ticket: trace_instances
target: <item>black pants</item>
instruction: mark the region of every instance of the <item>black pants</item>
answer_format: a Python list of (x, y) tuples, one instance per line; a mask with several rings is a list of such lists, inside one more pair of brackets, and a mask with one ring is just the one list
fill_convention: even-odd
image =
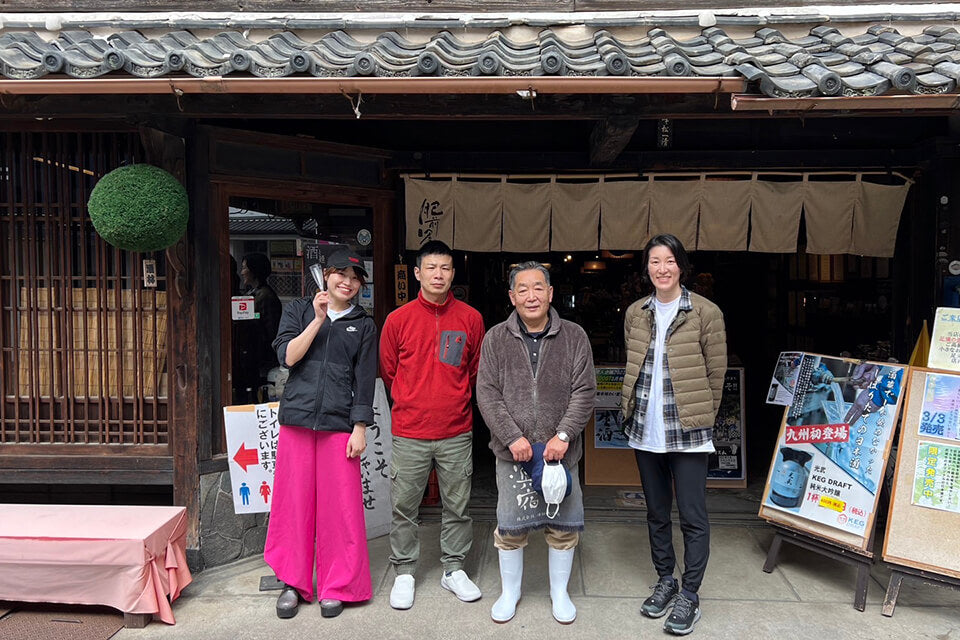
[(672, 575), (676, 564), (676, 555), (673, 547), (671, 513), (674, 490), (677, 497), (680, 522), (684, 543), (684, 568), (681, 587), (696, 594), (701, 584), (709, 556), (709, 524), (706, 506), (705, 492), (709, 453), (652, 453), (636, 449), (635, 453), (647, 507), (647, 519), (653, 564), (660, 577)]

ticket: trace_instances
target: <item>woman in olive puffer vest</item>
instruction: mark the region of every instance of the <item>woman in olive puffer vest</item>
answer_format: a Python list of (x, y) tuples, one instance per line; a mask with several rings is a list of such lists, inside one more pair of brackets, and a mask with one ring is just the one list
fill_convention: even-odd
[[(683, 635), (691, 632), (700, 615), (698, 592), (709, 556), (709, 523), (706, 510), (705, 493), (709, 454), (714, 452), (712, 430), (720, 403), (727, 362), (725, 332), (722, 312), (711, 302), (681, 286), (692, 268), (681, 242), (671, 234), (652, 237), (644, 251), (645, 278), (654, 286), (654, 294), (637, 301), (627, 309), (624, 326), (627, 361), (621, 400), (625, 432), (635, 453), (647, 506), (647, 519), (653, 563), (660, 578), (652, 595), (643, 602), (641, 612), (654, 619), (670, 613), (662, 628), (667, 632)], [(677, 498), (684, 543), (684, 568), (681, 585), (673, 576), (676, 560), (672, 540), (671, 511), (674, 492)]]

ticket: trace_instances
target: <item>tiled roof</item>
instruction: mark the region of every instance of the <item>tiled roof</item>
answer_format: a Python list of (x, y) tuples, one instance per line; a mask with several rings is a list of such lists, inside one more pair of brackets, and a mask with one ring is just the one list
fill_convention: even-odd
[(761, 93), (770, 97), (869, 96), (893, 92), (921, 94), (954, 92), (960, 76), (960, 34), (950, 26), (927, 26), (920, 35), (904, 36), (888, 25), (877, 25), (850, 37), (831, 26), (816, 26), (804, 37), (790, 39), (774, 28), (761, 28), (751, 37), (736, 40), (717, 27), (705, 28), (699, 36), (679, 41), (662, 28), (653, 28), (641, 39), (621, 40), (605, 29), (581, 40), (564, 39), (551, 29), (543, 29), (534, 40), (516, 41), (495, 30), (480, 42), (468, 42), (444, 30), (424, 42), (414, 42), (393, 31), (383, 32), (372, 42), (362, 42), (343, 31), (334, 31), (311, 43), (288, 31), (281, 31), (255, 42), (235, 30), (201, 38), (188, 31), (173, 31), (151, 39), (134, 30), (98, 38), (85, 31), (61, 31), (55, 40), (47, 41), (34, 32), (8, 32), (0, 35), (0, 73), (11, 79), (31, 79), (59, 73), (76, 78), (92, 78), (108, 74), (152, 78), (168, 75), (254, 77), (314, 76), (318, 77), (487, 76), (641, 76), (744, 77)]
[[(296, 234), (301, 231), (292, 220), (285, 218), (260, 216), (255, 218), (245, 219), (235, 219), (231, 217), (229, 221), (229, 230), (230, 234), (242, 235), (249, 234)], [(308, 219), (304, 221), (302, 230), (315, 232), (317, 225), (315, 220)]]

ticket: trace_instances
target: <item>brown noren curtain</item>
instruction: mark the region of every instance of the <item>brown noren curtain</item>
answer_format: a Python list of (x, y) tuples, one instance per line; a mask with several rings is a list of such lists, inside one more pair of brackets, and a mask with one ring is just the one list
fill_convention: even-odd
[(600, 248), (606, 250), (634, 250), (644, 247), (649, 239), (649, 185), (647, 181), (626, 180), (622, 181), (600, 181), (601, 229)]

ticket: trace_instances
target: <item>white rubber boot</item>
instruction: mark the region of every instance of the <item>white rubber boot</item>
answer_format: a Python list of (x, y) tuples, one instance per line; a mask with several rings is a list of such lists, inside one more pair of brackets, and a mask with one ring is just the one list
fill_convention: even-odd
[(559, 550), (549, 547), (549, 575), (553, 617), (562, 624), (570, 624), (576, 619), (576, 608), (568, 596), (567, 588), (576, 549), (564, 550)]
[(516, 606), (521, 596), (521, 588), (523, 569), (523, 548), (513, 550), (498, 550), (500, 571), (502, 587), (501, 595), (493, 605), (491, 611), (491, 616), (494, 622), (503, 623), (510, 621), (514, 617), (516, 610)]

